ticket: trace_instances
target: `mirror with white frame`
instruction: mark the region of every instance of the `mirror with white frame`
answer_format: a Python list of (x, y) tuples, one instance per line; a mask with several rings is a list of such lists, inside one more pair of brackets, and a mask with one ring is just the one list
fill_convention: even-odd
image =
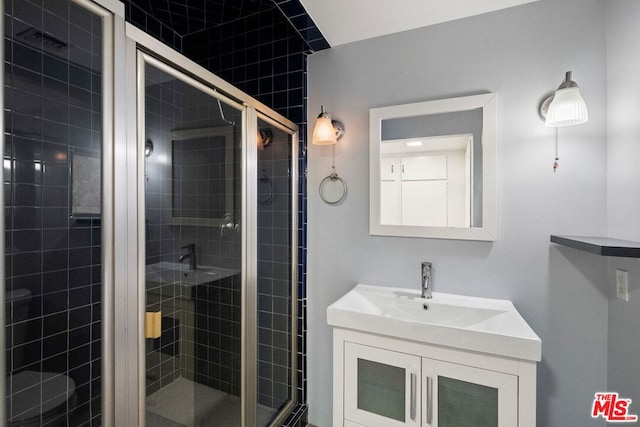
[(497, 233), (496, 204), (496, 94), (485, 94), (377, 108), (370, 109), (370, 235), (452, 239), (494, 241)]

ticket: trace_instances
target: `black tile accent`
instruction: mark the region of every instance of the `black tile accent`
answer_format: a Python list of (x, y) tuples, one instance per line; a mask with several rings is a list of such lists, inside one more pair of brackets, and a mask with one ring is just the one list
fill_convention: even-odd
[[(306, 107), (306, 51), (328, 48), (320, 33), (302, 13), (297, 0), (276, 3), (297, 29), (293, 30), (269, 1), (248, 1), (239, 6), (212, 7), (210, 2), (185, 3), (176, 1), (147, 2), (126, 0), (127, 18), (134, 24), (186, 54), (300, 125), (301, 153), (304, 147)], [(45, 156), (45, 172), (28, 171), (22, 164), (13, 174), (25, 183), (10, 185), (31, 185), (21, 188), (19, 200), (24, 206), (14, 208), (7, 217), (7, 240), (16, 241), (11, 232), (43, 230), (42, 247), (53, 252), (47, 262), (53, 267), (63, 264), (58, 252), (68, 250), (78, 267), (69, 270), (69, 286), (75, 289), (68, 294), (69, 303), (73, 308), (69, 320), (75, 330), (90, 317), (94, 321), (99, 321), (99, 303), (91, 305), (99, 293), (99, 266), (90, 267), (99, 252), (99, 225), (90, 223), (92, 240), (87, 247), (86, 234), (70, 235), (60, 230), (75, 230), (78, 225), (68, 221), (68, 197), (61, 196), (68, 187), (60, 170), (49, 173), (48, 165), (66, 167), (66, 161), (55, 154), (66, 153), (64, 149)], [(12, 43), (13, 49), (8, 49), (7, 61), (18, 55), (12, 74), (6, 79), (17, 88), (36, 95), (21, 101), (7, 122), (10, 136), (18, 134), (40, 141), (59, 143), (63, 149), (71, 138), (80, 147), (95, 139), (96, 131), (82, 131), (97, 125), (94, 113), (91, 119), (79, 109), (70, 116), (67, 104), (72, 100), (73, 108), (92, 109), (99, 114), (99, 97), (92, 96), (91, 91), (96, 85), (96, 77), (87, 75), (82, 67), (63, 67), (49, 54), (35, 52), (23, 43)], [(195, 351), (219, 362), (225, 359), (239, 370), (239, 362), (231, 355), (240, 348), (234, 337), (239, 331), (237, 313), (225, 304), (224, 308), (217, 309), (218, 316), (231, 316), (231, 320), (217, 321), (218, 333), (205, 339), (221, 342), (233, 350), (211, 354), (206, 346), (197, 346)], [(306, 202), (303, 174), (300, 179), (299, 270), (297, 281), (302, 309), (299, 314), (299, 356), (304, 363), (305, 310)], [(89, 399), (93, 390), (99, 390), (99, 377), (86, 373), (99, 371), (99, 341), (91, 352), (93, 361), (88, 369), (78, 368), (71, 373), (82, 393)], [(43, 312), (61, 313), (55, 304), (38, 296), (43, 284), (35, 280), (28, 284), (22, 279), (36, 275), (10, 276), (8, 284), (29, 287), (36, 294), (32, 302), (32, 315), (39, 315)], [(79, 12), (76, 7), (57, 1), (48, 6), (50, 12), (65, 19)], [(89, 411), (78, 419), (99, 421), (99, 399), (95, 398), (78, 406)], [(283, 317), (266, 311), (258, 314), (264, 328), (284, 327)], [(300, 363), (298, 374), (298, 401), (306, 402), (304, 364)], [(45, 119), (34, 124), (31, 107), (42, 96), (41, 114)], [(53, 277), (46, 287), (54, 295), (64, 295), (66, 283), (61, 281), (54, 287)], [(81, 47), (90, 48), (82, 39), (83, 29), (72, 25), (71, 32)], [(209, 367), (206, 375), (228, 380), (234, 376)], [(273, 274), (283, 269), (260, 260), (266, 274)], [(37, 184), (39, 179), (50, 185), (43, 196)], [(175, 252), (178, 246), (170, 241), (162, 240), (164, 246)], [(292, 414), (299, 424), (305, 408)], [(302, 155), (298, 160), (300, 170), (304, 171), (306, 160)], [(24, 76), (31, 75), (33, 83), (23, 87)], [(271, 333), (272, 340), (282, 340), (277, 330)], [(266, 351), (265, 359), (274, 359), (273, 351)], [(279, 252), (264, 250), (270, 257)], [(67, 90), (67, 80), (75, 85)], [(275, 359), (282, 359), (282, 355), (276, 352)], [(232, 294), (231, 302), (240, 301)], [(172, 19), (170, 26), (165, 23), (165, 19)], [(276, 303), (282, 311), (282, 301)], [(248, 9), (251, 17), (244, 18)], [(11, 261), (6, 268), (12, 270)], [(68, 121), (74, 119), (72, 128)], [(57, 355), (48, 360), (58, 360)]]
[[(182, 50), (182, 34), (176, 31), (176, 28), (171, 21), (171, 17), (168, 13), (164, 13), (162, 8), (153, 7), (149, 1), (145, 0), (122, 0), (125, 5), (125, 10), (126, 20), (156, 38), (162, 41), (171, 47), (179, 51)], [(166, 3), (162, 0), (158, 3)]]
[[(27, 329), (19, 334), (14, 326), (11, 331), (15, 333), (7, 343), (8, 370), (13, 373), (24, 368), (65, 373), (73, 378), (77, 386), (78, 408), (89, 407), (91, 393), (89, 372), (100, 372), (99, 334), (92, 331), (90, 325), (100, 325), (100, 304), (92, 299), (91, 271), (100, 271), (99, 265), (91, 265), (98, 241), (92, 241), (91, 236), (100, 233), (99, 223), (88, 223), (81, 229), (69, 231), (75, 224), (69, 222), (69, 176), (67, 152), (75, 146), (69, 137), (87, 136), (71, 129), (89, 130), (89, 140), (100, 131), (93, 118), (100, 115), (100, 107), (92, 109), (93, 89), (101, 76), (91, 69), (92, 49), (100, 49), (98, 38), (90, 32), (100, 30), (99, 22), (79, 6), (64, 0), (51, 2), (15, 1), (6, 3), (6, 29), (30, 26), (75, 47), (71, 55), (66, 51), (54, 51), (20, 37), (6, 36), (5, 91), (9, 100), (5, 108), (7, 142), (4, 157), (12, 166), (5, 178), (6, 200), (6, 283), (8, 289), (28, 289), (32, 296), (9, 312), (8, 327), (19, 320)], [(99, 419), (100, 413), (96, 406), (97, 412), (89, 413), (85, 419)], [(89, 347), (92, 341), (99, 345), (94, 349)], [(81, 268), (69, 270), (70, 263)]]
[(39, 251), (42, 249), (42, 230), (23, 230), (19, 231), (13, 231), (13, 245), (12, 249), (11, 249), (13, 253), (28, 252)]
[(47, 272), (43, 273), (42, 278), (42, 284), (43, 294), (45, 294), (67, 290), (68, 288), (68, 283), (67, 276), (68, 272), (65, 270), (61, 270), (59, 271)]
[(296, 29), (311, 51), (315, 52), (330, 48), (330, 46), (310, 16), (307, 14), (299, 0), (274, 0), (277, 6)]

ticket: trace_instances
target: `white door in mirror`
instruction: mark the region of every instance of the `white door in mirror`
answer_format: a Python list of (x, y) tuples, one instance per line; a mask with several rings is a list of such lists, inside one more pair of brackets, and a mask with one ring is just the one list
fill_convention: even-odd
[[(497, 234), (496, 204), (497, 96), (492, 93), (370, 109), (370, 235), (494, 241)], [(406, 213), (411, 207), (415, 211)]]
[(401, 225), (404, 225), (446, 227), (448, 223), (447, 198), (447, 180), (428, 180), (402, 181), (402, 219)]

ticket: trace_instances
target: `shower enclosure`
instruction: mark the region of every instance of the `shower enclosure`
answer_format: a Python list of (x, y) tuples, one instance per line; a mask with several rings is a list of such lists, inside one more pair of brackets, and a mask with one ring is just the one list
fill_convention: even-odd
[[(242, 415), (243, 363), (252, 363), (258, 378), (255, 393), (255, 426), (268, 426), (292, 398), (292, 391), (293, 287), (292, 168), (291, 132), (264, 116), (248, 126), (249, 114), (244, 105), (148, 54), (140, 52), (138, 56), (138, 81), (145, 81), (138, 88), (139, 118), (144, 120), (144, 134), (139, 137), (146, 150), (144, 166), (145, 208), (144, 224), (145, 246), (145, 315), (147, 322), (145, 345), (146, 367), (145, 376), (147, 425), (156, 425), (167, 420), (186, 425), (239, 425)], [(247, 272), (251, 259), (242, 256), (255, 252), (253, 271)], [(258, 155), (252, 160), (242, 158), (245, 151), (254, 151)], [(249, 201), (243, 191), (244, 186), (250, 187), (254, 194)], [(243, 340), (243, 330), (248, 324), (245, 335), (254, 337), (251, 344)], [(250, 235), (257, 242), (254, 248), (246, 239)], [(252, 139), (250, 150), (244, 142)], [(155, 323), (155, 333), (148, 330)]]
[(114, 0), (59, 0), (39, 3), (5, 0), (4, 138), (5, 288), (4, 345), (5, 395), (0, 413), (9, 425), (280, 426), (296, 403), (297, 251), (297, 127), (291, 122), (124, 21), (122, 4)]

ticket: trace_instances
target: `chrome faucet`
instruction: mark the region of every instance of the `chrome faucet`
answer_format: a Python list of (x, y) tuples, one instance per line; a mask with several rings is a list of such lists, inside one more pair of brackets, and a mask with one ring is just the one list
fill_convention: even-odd
[(432, 297), (433, 284), (432, 271), (432, 262), (422, 262), (421, 267), (422, 284), (421, 289), (421, 298), (431, 299)]
[(195, 245), (196, 244), (192, 243), (182, 247), (181, 249), (187, 249), (188, 252), (179, 257), (178, 262), (181, 263), (186, 259), (188, 258), (189, 260), (189, 269), (191, 270), (195, 270), (197, 265), (196, 258), (196, 254)]

